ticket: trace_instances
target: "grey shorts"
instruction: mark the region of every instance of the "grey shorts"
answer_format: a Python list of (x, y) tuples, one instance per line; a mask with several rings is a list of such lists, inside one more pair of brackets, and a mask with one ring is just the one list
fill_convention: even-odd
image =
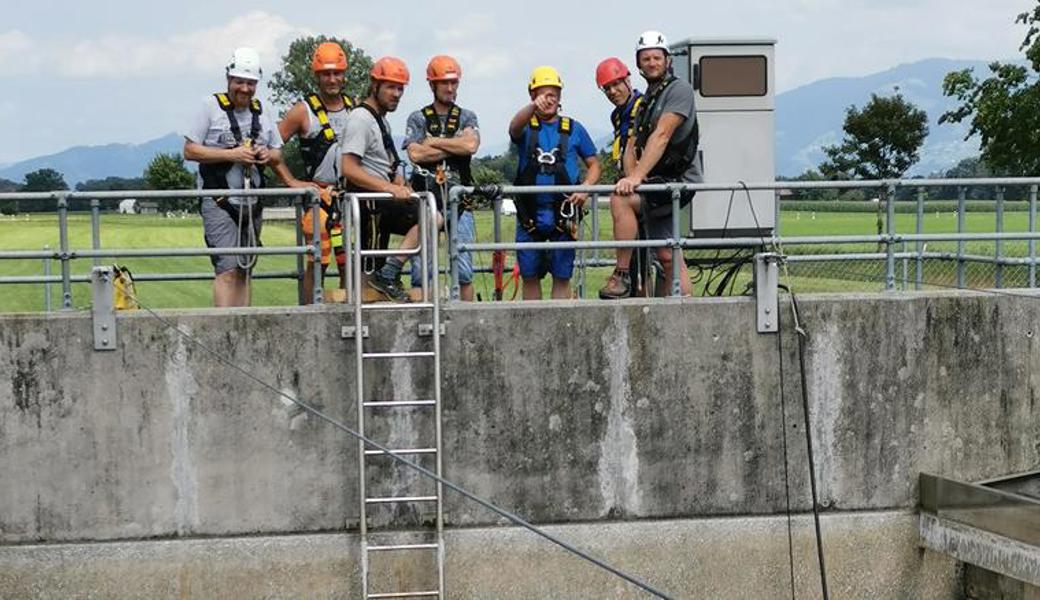
[[(207, 247), (212, 248), (219, 248), (240, 247), (253, 245), (251, 238), (255, 238), (255, 245), (260, 246), (260, 233), (262, 225), (262, 212), (259, 208), (254, 211), (254, 217), (252, 223), (255, 236), (250, 236), (248, 208), (243, 207), (242, 224), (241, 230), (238, 223), (227, 210), (220, 207), (212, 198), (207, 197), (202, 200), (201, 207), (204, 229), (204, 236)], [(219, 274), (239, 268), (239, 260), (247, 258), (234, 255), (214, 255), (210, 257), (215, 273)]]
[[(669, 192), (641, 193), (642, 200), (641, 207), (641, 216), (647, 239), (661, 239), (673, 237), (672, 211), (671, 197)], [(696, 192), (690, 191), (683, 191), (680, 203), (681, 208), (687, 206)], [(679, 235), (681, 236), (685, 234), (680, 223)]]

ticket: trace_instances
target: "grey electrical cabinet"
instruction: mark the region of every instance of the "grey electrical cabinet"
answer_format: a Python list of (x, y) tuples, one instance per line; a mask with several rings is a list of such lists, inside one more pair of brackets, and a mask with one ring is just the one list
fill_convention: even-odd
[[(771, 39), (714, 39), (690, 38), (671, 45), (674, 75), (689, 80), (695, 89), (700, 135), (699, 156), (706, 183), (762, 183), (775, 181), (775, 145), (774, 50), (776, 41)], [(683, 222), (689, 224), (689, 236), (702, 238), (753, 237), (771, 234), (774, 228), (776, 195), (772, 190), (752, 191), (700, 191), (684, 213)]]

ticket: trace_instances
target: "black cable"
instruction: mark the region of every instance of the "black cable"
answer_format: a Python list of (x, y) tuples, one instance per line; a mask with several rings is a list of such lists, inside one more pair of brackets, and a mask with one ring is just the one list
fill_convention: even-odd
[(777, 317), (777, 345), (779, 372), (779, 385), (783, 456), (784, 464), (783, 468), (787, 527), (789, 567), (791, 598), (795, 600), (795, 584), (793, 538), (791, 498), (789, 479), (789, 456), (787, 438), (785, 379), (784, 375), (783, 346), (782, 342), (783, 334), (783, 318), (778, 312)]
[(807, 339), (807, 333), (801, 326), (797, 299), (791, 288), (786, 288), (791, 297), (795, 331), (798, 336), (798, 353), (805, 433), (806, 440), (812, 502), (812, 510), (815, 530), (816, 544), (823, 600), (829, 600), (829, 596), (819, 513), (819, 507), (810, 419), (810, 412), (808, 398), (808, 389), (805, 362), (805, 346)]
[(308, 413), (378, 450), (397, 462), (414, 470), (517, 525), (522, 527), (596, 566), (659, 598), (670, 600), (671, 597), (636, 578), (588, 554), (565, 541), (546, 532), (520, 517), (499, 507), (433, 472), (396, 454), (389, 448), (365, 436), (309, 404), (298, 399), (261, 379), (246, 369), (235, 364), (223, 354), (207, 346), (190, 334), (183, 331), (173, 323), (159, 315), (135, 297), (142, 309), (168, 328), (212, 356), (220, 363), (275, 394), (290, 401)]

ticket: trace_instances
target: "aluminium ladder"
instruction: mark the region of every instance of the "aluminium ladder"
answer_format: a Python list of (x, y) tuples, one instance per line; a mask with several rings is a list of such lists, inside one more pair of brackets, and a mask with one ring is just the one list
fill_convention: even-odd
[[(377, 440), (393, 454), (414, 462), (432, 456), (436, 465), (431, 470), (442, 476), (440, 321), (440, 305), (437, 281), (438, 266), (437, 253), (436, 202), (429, 192), (416, 195), (420, 202), (420, 242), (418, 248), (408, 251), (361, 248), (360, 227), (352, 227), (352, 260), (355, 357), (355, 381), (359, 432), (366, 437), (366, 417), (376, 419), (404, 411), (433, 411), (435, 437), (434, 444), (418, 444), (414, 447), (392, 448), (382, 440)], [(398, 493), (369, 497), (368, 483), (369, 461), (397, 462), (381, 450), (365, 448), (365, 442), (358, 440), (359, 524), (361, 547), (362, 599), (444, 597), (444, 555), (442, 485), (438, 480), (434, 494)], [(386, 257), (403, 253), (422, 260), (423, 300), (417, 303), (391, 303), (363, 304), (363, 260), (368, 257)], [(432, 314), (432, 349), (427, 351), (374, 350), (365, 346), (366, 333), (365, 314), (375, 311), (387, 312), (426, 311)], [(366, 398), (364, 368), (366, 364), (387, 365), (398, 359), (413, 360), (432, 365), (433, 381), (431, 398), (399, 399)], [(432, 505), (436, 508), (434, 538), (373, 543), (370, 537), (370, 512), (378, 507), (386, 508), (404, 505)], [(426, 552), (435, 553), (436, 566), (436, 589), (406, 589), (373, 591), (371, 574), (373, 556), (414, 556)], [(356, 194), (347, 196), (352, 223), (360, 225), (360, 201), (393, 202), (386, 194)], [(405, 533), (375, 532), (377, 536), (403, 538)], [(431, 285), (428, 273), (434, 274)], [(411, 469), (398, 464), (400, 469)]]

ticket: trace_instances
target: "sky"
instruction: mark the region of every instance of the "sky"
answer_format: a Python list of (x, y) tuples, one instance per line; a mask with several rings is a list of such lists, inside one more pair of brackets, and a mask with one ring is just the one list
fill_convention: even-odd
[(453, 54), (465, 71), (458, 104), (478, 112), (485, 150), (504, 147), (508, 120), (527, 100), (526, 81), (531, 68), (545, 63), (558, 67), (564, 80), (563, 111), (585, 124), (595, 137), (609, 131), (609, 105), (594, 85), (594, 66), (606, 56), (619, 56), (631, 66), (634, 42), (642, 30), (659, 29), (673, 40), (691, 37), (776, 38), (776, 84), (778, 93), (826, 77), (864, 75), (923, 58), (1000, 59), (1015, 58), (1025, 30), (1013, 18), (1036, 4), (1023, 0), (731, 0), (727, 2), (687, 0), (568, 2), (546, 4), (459, 0), (450, 3), (329, 1), (289, 2), (221, 0), (156, 3), (122, 0), (4, 2), (0, 31), (0, 129), (10, 143), (0, 147), (0, 165), (59, 151), (71, 146), (142, 142), (184, 129), (204, 97), (225, 87), (223, 70), (235, 46), (251, 45), (260, 51), (266, 75), (274, 72), (292, 39), (321, 33), (347, 38), (374, 58), (392, 54), (406, 60), (413, 79), (390, 126), (401, 135), (407, 113), (430, 102), (430, 91), (423, 80), (426, 62), (435, 54)]

